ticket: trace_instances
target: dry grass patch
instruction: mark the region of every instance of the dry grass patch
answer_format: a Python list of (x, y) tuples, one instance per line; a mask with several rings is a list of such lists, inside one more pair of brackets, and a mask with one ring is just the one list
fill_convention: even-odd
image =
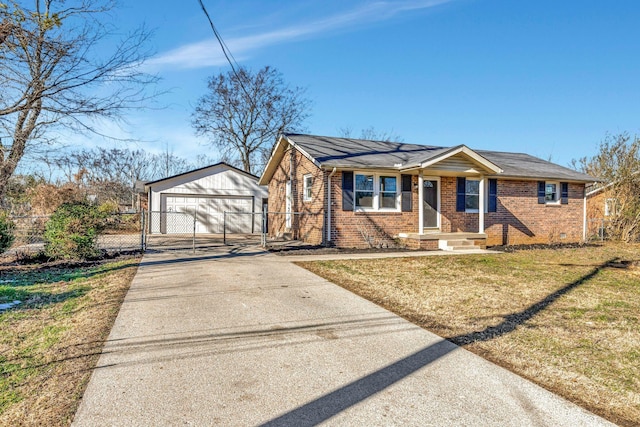
[(21, 305), (0, 314), (1, 333), (0, 338), (0, 425), (64, 426), (69, 425), (121, 304), (137, 269), (139, 257), (130, 257), (106, 262), (69, 265), (58, 263), (15, 266), (0, 264), (0, 302), (17, 299), (23, 301)]
[(566, 249), (540, 249), (501, 254), (435, 257), (305, 262), (300, 265), (440, 335), (549, 389), (614, 422), (624, 425), (640, 425), (640, 288), (640, 245), (605, 245)]

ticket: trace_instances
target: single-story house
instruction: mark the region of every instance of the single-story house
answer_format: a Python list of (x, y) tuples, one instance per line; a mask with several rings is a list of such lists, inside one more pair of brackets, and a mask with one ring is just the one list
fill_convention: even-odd
[(582, 241), (586, 236), (585, 184), (595, 182), (596, 178), (526, 154), (480, 150), (474, 150), (464, 145), (445, 147), (296, 134), (284, 134), (279, 137), (270, 159), (258, 183), (269, 186), (268, 212), (285, 212), (285, 215), (269, 215), (269, 234), (286, 235), (311, 243), (349, 247), (389, 246), (400, 243), (413, 248), (443, 248), (470, 245), (522, 244)]
[(261, 229), (261, 213), (267, 201), (267, 188), (258, 184), (258, 177), (222, 162), (216, 164), (147, 183), (144, 187), (148, 193), (149, 229), (151, 233), (175, 234), (193, 232), (194, 220), (195, 216), (195, 233), (223, 233), (223, 225), (226, 217), (227, 232), (238, 233), (259, 233)]

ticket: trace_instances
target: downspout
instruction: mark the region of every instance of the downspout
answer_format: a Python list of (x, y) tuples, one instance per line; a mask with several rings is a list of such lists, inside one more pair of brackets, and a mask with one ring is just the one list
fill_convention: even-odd
[(583, 242), (586, 242), (587, 238), (587, 204), (586, 185), (583, 194), (584, 194), (583, 201)]
[(332, 176), (336, 173), (336, 167), (334, 167), (331, 173), (328, 175), (327, 180), (327, 224), (326, 239), (327, 243), (331, 241), (331, 210), (332, 205), (331, 196), (331, 180)]

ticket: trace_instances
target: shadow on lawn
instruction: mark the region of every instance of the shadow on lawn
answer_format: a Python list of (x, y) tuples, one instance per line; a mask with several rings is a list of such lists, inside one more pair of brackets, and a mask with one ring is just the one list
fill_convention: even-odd
[(466, 344), (479, 341), (488, 341), (512, 332), (518, 327), (538, 314), (562, 296), (592, 279), (602, 270), (618, 263), (618, 258), (614, 258), (597, 266), (589, 273), (523, 310), (506, 316), (499, 325), (486, 328), (482, 331), (474, 332), (449, 338), (450, 342), (446, 340), (442, 340), (355, 381), (288, 412), (263, 424), (263, 426), (313, 426), (321, 423), (376, 394), (405, 378), (460, 347), (451, 343)]

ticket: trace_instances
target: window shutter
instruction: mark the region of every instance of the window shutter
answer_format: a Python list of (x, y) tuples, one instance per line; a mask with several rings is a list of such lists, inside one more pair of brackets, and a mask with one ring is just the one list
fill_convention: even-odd
[(489, 191), (488, 208), (488, 212), (497, 212), (497, 179), (489, 179)]
[(457, 187), (456, 210), (458, 212), (464, 212), (465, 210), (466, 183), (466, 178), (462, 177), (457, 177)]
[(545, 182), (543, 181), (538, 181), (538, 204), (545, 204)]
[(354, 186), (353, 172), (349, 171), (342, 171), (342, 210), (347, 211), (353, 211), (354, 207), (354, 199), (353, 184)]
[(562, 182), (560, 183), (561, 191), (561, 204), (568, 204), (568, 183), (566, 182)]
[(412, 176), (403, 174), (401, 177), (402, 184), (401, 191), (402, 191), (401, 196), (401, 210), (404, 212), (408, 212), (412, 211)]

